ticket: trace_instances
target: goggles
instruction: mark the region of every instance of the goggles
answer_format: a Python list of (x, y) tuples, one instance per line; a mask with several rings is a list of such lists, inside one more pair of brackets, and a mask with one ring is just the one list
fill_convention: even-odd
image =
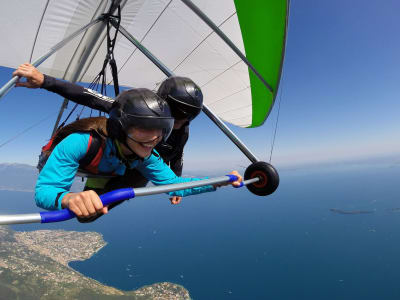
[(162, 136), (159, 136), (151, 140), (147, 141), (139, 141), (135, 139), (130, 135), (127, 135), (127, 138), (135, 142), (144, 147), (148, 147), (149, 143), (150, 144), (154, 147), (155, 146), (162, 140)]

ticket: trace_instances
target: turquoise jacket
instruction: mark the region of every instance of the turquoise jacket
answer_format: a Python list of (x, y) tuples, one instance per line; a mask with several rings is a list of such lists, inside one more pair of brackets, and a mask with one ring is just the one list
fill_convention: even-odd
[[(85, 156), (88, 146), (90, 134), (86, 133), (73, 133), (64, 139), (55, 147), (39, 175), (35, 190), (35, 199), (37, 206), (41, 207), (48, 210), (57, 210), (61, 209), (61, 201), (65, 195), (69, 192), (79, 166), (79, 161)], [(184, 178), (176, 176), (174, 172), (165, 164), (161, 158), (152, 154), (143, 160), (134, 160), (131, 164), (131, 168), (135, 168), (141, 172), (149, 181), (156, 185), (162, 185), (199, 180), (202, 178)], [(118, 159), (115, 146), (111, 139), (107, 139), (105, 148), (98, 168), (101, 173), (114, 173), (118, 175), (124, 175), (126, 168), (125, 164)], [(185, 196), (207, 192), (216, 190), (212, 185), (188, 189), (167, 193), (172, 196)]]

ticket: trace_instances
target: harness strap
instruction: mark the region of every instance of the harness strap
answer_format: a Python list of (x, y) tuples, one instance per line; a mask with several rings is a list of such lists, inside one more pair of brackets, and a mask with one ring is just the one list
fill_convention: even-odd
[(86, 155), (79, 161), (80, 165), (80, 167), (90, 172), (90, 173), (97, 174), (99, 173), (98, 168), (98, 166), (101, 160), (105, 146), (105, 141), (96, 133), (92, 132), (89, 139), (88, 149)]

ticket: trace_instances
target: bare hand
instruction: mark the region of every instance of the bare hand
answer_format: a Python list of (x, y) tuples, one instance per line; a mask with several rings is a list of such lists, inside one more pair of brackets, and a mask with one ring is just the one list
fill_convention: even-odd
[(241, 175), (236, 171), (233, 171), (229, 174), (234, 175), (238, 177), (238, 180), (231, 183), (232, 186), (236, 187), (240, 187), (241, 183), (242, 181), (243, 183), (243, 179)]
[(238, 180), (233, 182), (228, 182), (219, 184), (215, 184), (214, 187), (217, 188), (223, 186), (229, 185), (230, 184), (235, 187), (240, 187), (241, 183), (243, 180), (242, 176), (236, 171), (232, 171), (232, 172), (228, 174), (233, 175), (234, 175), (238, 177)]
[(64, 196), (62, 200), (62, 207), (67, 208), (73, 212), (78, 217), (82, 218), (94, 216), (99, 213), (108, 214), (108, 206), (104, 207), (98, 195), (93, 190), (89, 190), (77, 193), (69, 193)]
[(169, 199), (171, 202), (171, 204), (175, 205), (180, 203), (182, 199), (182, 197), (178, 196), (174, 196)]
[[(20, 87), (35, 88), (39, 88), (43, 85), (44, 79), (44, 75), (32, 65), (28, 63), (26, 63), (21, 65), (14, 71), (12, 75), (14, 76), (18, 76), (19, 77), (15, 86)], [(26, 78), (27, 82), (21, 82), (20, 79), (22, 78)]]

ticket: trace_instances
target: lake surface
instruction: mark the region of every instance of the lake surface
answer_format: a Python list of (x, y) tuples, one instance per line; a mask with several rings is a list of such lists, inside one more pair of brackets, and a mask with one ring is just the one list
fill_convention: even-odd
[[(83, 224), (73, 221), (58, 224), (13, 226), (18, 230), (62, 228), (67, 230), (96, 231), (102, 233), (108, 245), (88, 261), (70, 263), (76, 270), (108, 285), (127, 290), (133, 289), (156, 282), (168, 281), (180, 284), (189, 290), (193, 299), (394, 299), (400, 299), (400, 209), (400, 169), (399, 165), (365, 165), (360, 167), (340, 169), (281, 171), (281, 186), (273, 196), (263, 198), (252, 195), (245, 189), (224, 188), (216, 192), (184, 198), (180, 205), (172, 206), (165, 195), (147, 197), (129, 201), (112, 210), (110, 214), (91, 224)], [(5, 213), (36, 211), (31, 193), (24, 193), (0, 191)], [(352, 211), (374, 211), (368, 214), (343, 214), (332, 212), (331, 208)]]

